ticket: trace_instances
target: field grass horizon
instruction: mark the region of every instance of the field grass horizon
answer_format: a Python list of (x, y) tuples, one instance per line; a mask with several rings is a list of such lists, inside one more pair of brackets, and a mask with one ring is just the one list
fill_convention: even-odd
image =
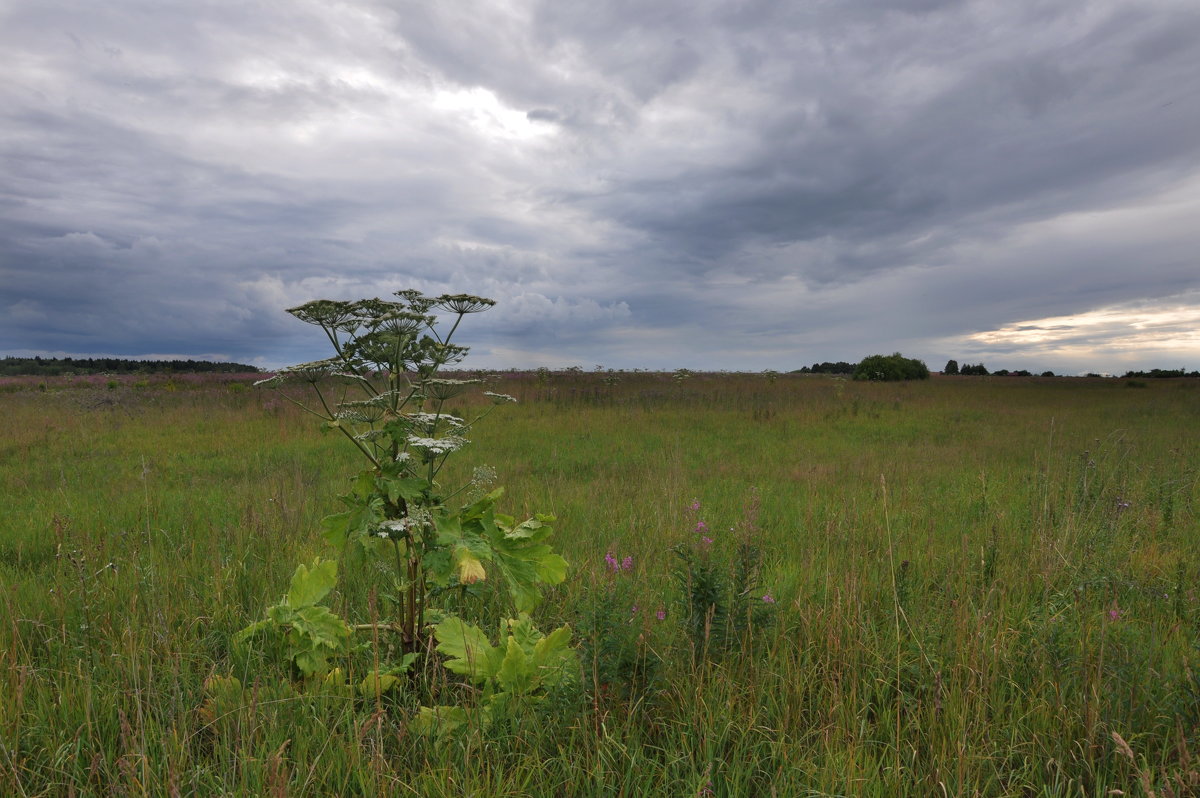
[[(480, 480), (480, 465), (494, 470), (505, 513), (557, 515), (555, 544), (572, 569), (533, 614), (543, 629), (569, 622), (584, 659), (580, 687), (493, 726), (434, 741), (408, 728), (418, 704), (462, 689), (428, 666), (395, 694), (363, 701), (296, 680), (261, 651), (236, 652), (231, 638), (280, 597), (295, 566), (328, 552), (319, 527), (360, 465), (337, 439), (273, 393), (232, 380), (45, 380), (1, 386), (0, 480), (7, 505), (0, 519), (0, 639), (7, 665), (0, 723), (0, 790), (9, 795), (209, 794), (817, 796), (821, 795), (1180, 796), (1200, 792), (1200, 545), (1196, 535), (1200, 479), (1200, 380), (966, 377), (875, 384), (806, 374), (503, 373), (487, 388), (519, 398), (483, 423), (445, 482)], [(685, 625), (689, 590), (680, 551), (730, 569), (748, 547), (758, 552), (751, 596), (756, 615), (730, 636)], [(369, 595), (371, 574), (348, 575), (338, 593)], [(493, 624), (513, 611), (493, 602), (475, 609)], [(614, 572), (605, 555), (631, 566)]]

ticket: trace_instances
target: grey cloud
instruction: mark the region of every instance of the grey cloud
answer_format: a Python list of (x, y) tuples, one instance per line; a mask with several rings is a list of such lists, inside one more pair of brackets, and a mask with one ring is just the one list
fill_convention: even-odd
[[(1161, 302), (1196, 288), (1195, 237), (1179, 212), (1200, 170), (1199, 11), (1186, 2), (959, 3), (940, 0), (858, 0), (849, 3), (705, 2), (353, 3), (297, 7), (285, 15), (269, 4), (183, 5), (121, 0), (101, 5), (49, 0), (0, 11), (0, 42), (12, 77), (0, 89), (0, 338), (28, 351), (228, 351), (240, 359), (301, 360), (318, 340), (296, 332), (280, 308), (320, 294), (369, 296), (402, 287), (484, 293), (502, 301), (477, 334), (494, 351), (637, 366), (639, 357), (678, 363), (699, 350), (717, 366), (765, 368), (785, 359), (848, 359), (901, 345), (931, 350), (972, 333), (1138, 299)], [(1109, 221), (1097, 228), (1069, 221), (1092, 212)]]

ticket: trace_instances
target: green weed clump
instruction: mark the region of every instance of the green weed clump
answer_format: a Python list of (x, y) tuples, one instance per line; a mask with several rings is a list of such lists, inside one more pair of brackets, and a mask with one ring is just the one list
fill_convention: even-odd
[[(319, 520), (337, 506), (363, 456), (269, 393), (179, 382), (179, 390), (36, 385), (0, 393), (7, 430), (0, 439), (0, 586), (0, 793), (8, 795), (208, 794), (633, 795), (792, 795), (1185, 796), (1200, 792), (1200, 539), (1198, 535), (1200, 382), (1177, 378), (1126, 391), (1121, 380), (1039, 379), (855, 382), (820, 376), (619, 373), (550, 372), (501, 375), (488, 388), (522, 400), (472, 436), (472, 461), (448, 461), (438, 480), (468, 487), (462, 501), (488, 493), (487, 463), (503, 474), (514, 515), (550, 512), (560, 519), (559, 551), (575, 566), (572, 578), (548, 588), (529, 618), (541, 630), (571, 624), (579, 662), (576, 681), (539, 680), (535, 700), (501, 698), (503, 712), (485, 714), (503, 688), (499, 668), (446, 670), (443, 654), (416, 664), (392, 685), (371, 651), (353, 651), (338, 678), (292, 678), (265, 649), (237, 650), (232, 638), (281, 598), (297, 568), (328, 551)], [(532, 658), (537, 640), (501, 623), (513, 615), (503, 597), (457, 591), (443, 597), (479, 629), (478, 650)], [(320, 604), (353, 624), (378, 624), (391, 610), (381, 573), (345, 569)], [(469, 707), (452, 734), (418, 734), (422, 707)], [(382, 665), (409, 652), (400, 634), (367, 632)], [(459, 418), (487, 409), (487, 398), (463, 394), (452, 400)]]

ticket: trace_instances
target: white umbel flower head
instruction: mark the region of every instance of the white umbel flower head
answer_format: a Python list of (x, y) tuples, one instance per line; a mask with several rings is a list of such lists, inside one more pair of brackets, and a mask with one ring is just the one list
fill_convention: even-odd
[(408, 421), (412, 428), (431, 433), (439, 423), (443, 423), (452, 428), (460, 428), (465, 424), (462, 418), (449, 414), (438, 414), (422, 412), (404, 414), (404, 418)]
[(469, 441), (459, 436), (448, 436), (440, 438), (432, 438), (410, 435), (407, 440), (408, 445), (433, 455), (443, 455), (456, 451), (466, 445)]
[(510, 395), (488, 391), (484, 391), (482, 395), (489, 397), (494, 404), (515, 403), (519, 400)]

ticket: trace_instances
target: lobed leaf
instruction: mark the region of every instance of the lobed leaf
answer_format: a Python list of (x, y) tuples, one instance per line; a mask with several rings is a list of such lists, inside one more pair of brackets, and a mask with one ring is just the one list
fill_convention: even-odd
[(433, 631), (438, 643), (437, 650), (450, 658), (445, 662), (445, 667), (452, 672), (467, 676), (479, 683), (495, 673), (501, 651), (492, 646), (486, 635), (478, 627), (452, 616), (438, 624)]
[(337, 563), (333, 560), (321, 560), (317, 558), (310, 569), (302, 564), (298, 566), (292, 577), (286, 600), (288, 606), (295, 609), (314, 605), (326, 596), (336, 584)]

